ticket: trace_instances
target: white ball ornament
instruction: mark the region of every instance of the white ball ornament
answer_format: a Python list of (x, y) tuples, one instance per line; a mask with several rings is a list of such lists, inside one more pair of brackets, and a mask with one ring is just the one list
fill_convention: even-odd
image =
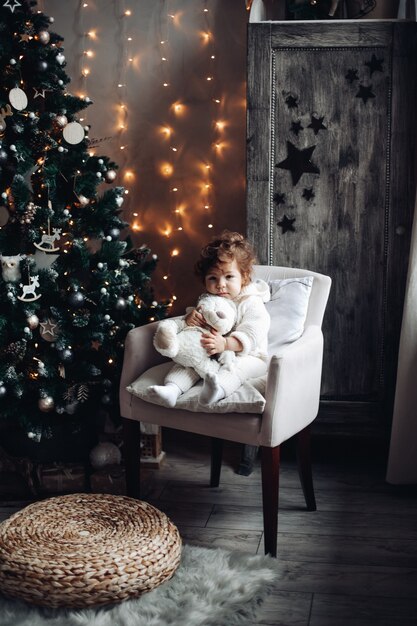
[(112, 182), (116, 179), (117, 173), (114, 169), (109, 169), (105, 174), (105, 180), (108, 182)]
[(62, 153), (64, 152), (64, 148), (61, 146), (58, 147), (58, 152)]
[(104, 287), (100, 289), (100, 293), (104, 295), (107, 294), (107, 289)]
[(62, 53), (58, 53), (56, 57), (57, 62), (61, 65), (65, 62), (65, 57)]
[(97, 267), (100, 271), (101, 270), (104, 268), (104, 264), (101, 262), (100, 261), (97, 265)]
[(6, 192), (2, 192), (1, 197), (5, 200), (6, 200), (8, 196)]
[(62, 79), (59, 79), (58, 81), (58, 85), (62, 86), (64, 83)]
[(16, 60), (17, 59), (11, 58), (10, 61), (9, 61), (11, 65), (15, 65), (17, 63)]
[(89, 456), (91, 465), (95, 469), (99, 469), (105, 467), (109, 465), (117, 465), (121, 463), (121, 453), (117, 445), (111, 442), (99, 442), (91, 451)]
[(83, 127), (77, 122), (70, 122), (64, 127), (63, 132), (63, 136), (66, 142), (73, 145), (80, 143), (84, 139), (85, 133)]
[(10, 145), (10, 150), (14, 152), (18, 151), (17, 150), (16, 146), (13, 144)]
[(49, 18), (49, 22), (52, 23), (54, 22), (54, 17), (50, 16)]
[(96, 174), (97, 178), (101, 178), (102, 177), (102, 173), (100, 172), (96, 172)]
[(104, 320), (108, 322), (108, 321), (112, 320), (111, 319), (109, 314), (105, 314), (104, 316)]
[(97, 162), (98, 162), (98, 164), (102, 165), (104, 164), (104, 160), (100, 158)]
[(32, 110), (29, 114), (29, 118), (32, 119), (36, 118), (36, 115)]
[(113, 241), (112, 240), (112, 237), (109, 235), (105, 237), (105, 240), (109, 242)]

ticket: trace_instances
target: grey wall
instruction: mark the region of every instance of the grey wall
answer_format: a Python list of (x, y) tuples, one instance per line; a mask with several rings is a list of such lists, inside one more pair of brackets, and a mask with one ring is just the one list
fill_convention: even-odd
[[(245, 231), (245, 93), (247, 12), (243, 0), (85, 0), (42, 0), (38, 7), (55, 18), (52, 29), (64, 37), (64, 52), (67, 62), (66, 69), (72, 80), (68, 91), (87, 94), (95, 103), (87, 110), (85, 122), (93, 125), (89, 136), (101, 140), (97, 151), (113, 158), (120, 166), (117, 184), (125, 185), (130, 191), (123, 206), (125, 219), (141, 228), (134, 236), (136, 244), (148, 244), (160, 259), (154, 282), (158, 299), (177, 295), (174, 312), (181, 312), (185, 305), (192, 304), (201, 289), (192, 269), (200, 247), (214, 234), (225, 228)], [(159, 167), (168, 161), (175, 168), (170, 178), (162, 175)], [(176, 115), (171, 105), (179, 100), (184, 106), (183, 115)], [(162, 125), (171, 127), (174, 132), (168, 140), (160, 130)], [(202, 31), (213, 33), (212, 38), (205, 44)], [(222, 130), (214, 125), (217, 119), (226, 122)], [(95, 40), (85, 35), (91, 30), (97, 31)], [(91, 59), (82, 52), (87, 50), (95, 52)], [(130, 180), (124, 177), (127, 170), (135, 175)], [(91, 69), (87, 77), (82, 77), (82, 69)], [(208, 161), (211, 165), (208, 179), (205, 165)], [(220, 150), (212, 147), (219, 142), (224, 146)], [(123, 15), (126, 10), (132, 10), (132, 16)], [(125, 131), (119, 128), (121, 121), (126, 125)], [(171, 256), (174, 249), (179, 251), (178, 256)], [(163, 87), (162, 82), (169, 82), (169, 87)], [(181, 213), (174, 212), (180, 206)]]

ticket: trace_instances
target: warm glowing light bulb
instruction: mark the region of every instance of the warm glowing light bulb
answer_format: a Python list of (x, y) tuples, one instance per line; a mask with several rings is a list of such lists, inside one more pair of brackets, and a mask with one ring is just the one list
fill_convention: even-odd
[(172, 133), (172, 128), (171, 128), (167, 126), (164, 126), (160, 128), (161, 132), (162, 133), (167, 137), (170, 137)]
[(85, 77), (89, 75), (90, 73), (90, 69), (88, 68), (84, 68), (82, 72), (83, 76), (85, 76)]
[(208, 81), (212, 81), (213, 79), (213, 77), (209, 76), (205, 79)]
[(213, 224), (208, 224), (208, 228), (213, 228)]
[(84, 54), (89, 57), (93, 57), (94, 56), (94, 52), (91, 50), (88, 50), (84, 51)]
[(124, 178), (129, 180), (134, 178), (134, 174), (131, 170), (127, 170), (124, 174)]
[(132, 11), (130, 9), (126, 9), (128, 10), (125, 10), (124, 14), (127, 16), (131, 16), (132, 15)]
[(87, 34), (91, 39), (95, 39), (97, 36), (96, 31), (92, 30), (90, 30)]
[(223, 130), (225, 128), (226, 124), (226, 122), (224, 121), (218, 121), (216, 122), (216, 126), (219, 130)]
[(174, 257), (179, 255), (179, 250), (177, 249), (173, 249), (171, 252), (171, 256)]

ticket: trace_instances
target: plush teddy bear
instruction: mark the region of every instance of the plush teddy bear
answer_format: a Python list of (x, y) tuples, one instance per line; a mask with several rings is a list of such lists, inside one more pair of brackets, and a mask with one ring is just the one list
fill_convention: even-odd
[[(174, 318), (160, 321), (153, 340), (154, 346), (158, 352), (185, 367), (192, 367), (203, 379), (207, 373), (216, 374), (222, 364), (230, 368), (235, 358), (235, 352), (227, 350), (220, 354), (218, 358), (211, 358), (201, 344), (201, 337), (203, 333), (207, 332), (207, 328), (195, 326), (188, 326), (182, 318)], [(219, 296), (204, 293), (198, 300), (197, 309), (203, 316), (207, 324), (223, 335), (230, 332), (236, 320), (236, 305), (231, 301)]]

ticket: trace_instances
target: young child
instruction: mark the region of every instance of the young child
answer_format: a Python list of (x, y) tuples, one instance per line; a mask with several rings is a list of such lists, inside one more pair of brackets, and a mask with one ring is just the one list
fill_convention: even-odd
[[(267, 347), (267, 337), (270, 324), (270, 317), (264, 305), (270, 298), (269, 286), (262, 280), (251, 282), (252, 267), (255, 260), (255, 254), (249, 242), (239, 233), (224, 230), (222, 234), (203, 248), (195, 267), (197, 275), (202, 279), (207, 293), (217, 295), (234, 301), (237, 306), (237, 320), (234, 328), (228, 336), (223, 336), (210, 327), (202, 336), (201, 343), (210, 356), (214, 357), (226, 350), (233, 350), (237, 357), (232, 370), (222, 365), (216, 375), (209, 375), (205, 377), (199, 400), (200, 404), (207, 406), (228, 396), (238, 389), (245, 380), (266, 374), (268, 364)], [(192, 387), (200, 378), (194, 369), (175, 364), (164, 379), (164, 385), (150, 387), (150, 391), (157, 399), (161, 399), (169, 406), (174, 407), (180, 395)], [(197, 309), (193, 309), (183, 317), (188, 326), (205, 326), (205, 321)]]

